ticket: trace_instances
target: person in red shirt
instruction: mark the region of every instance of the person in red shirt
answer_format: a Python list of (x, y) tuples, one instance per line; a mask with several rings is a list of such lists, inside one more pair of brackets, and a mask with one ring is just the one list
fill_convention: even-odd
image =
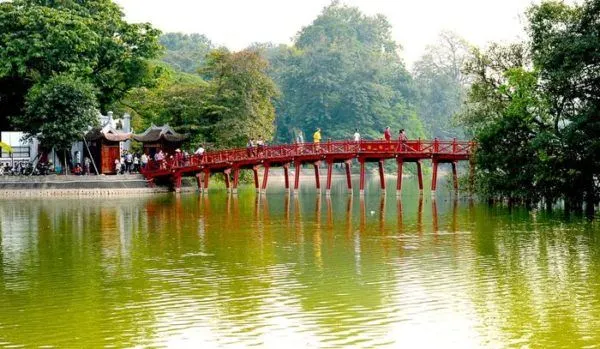
[(387, 126), (384, 132), (384, 139), (389, 142), (390, 140), (391, 142), (391, 133), (389, 125), (388, 128)]

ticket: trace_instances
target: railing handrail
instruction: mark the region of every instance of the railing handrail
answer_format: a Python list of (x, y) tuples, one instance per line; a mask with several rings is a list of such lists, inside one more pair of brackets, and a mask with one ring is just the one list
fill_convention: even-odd
[(333, 154), (343, 154), (350, 153), (359, 155), (364, 154), (368, 155), (379, 152), (392, 152), (406, 154), (415, 154), (419, 153), (428, 155), (443, 154), (470, 155), (475, 144), (473, 141), (445, 140), (429, 140), (414, 139), (405, 141), (395, 140), (390, 141), (382, 140), (363, 140), (359, 141), (347, 140), (328, 141), (317, 143), (300, 143), (269, 145), (208, 151), (201, 155), (193, 154), (185, 159), (171, 155), (167, 158), (159, 162), (152, 159), (148, 161), (147, 167), (144, 172), (159, 171), (159, 170), (168, 171), (183, 167), (211, 164), (230, 163), (247, 160), (263, 160), (276, 159), (282, 157), (290, 157)]

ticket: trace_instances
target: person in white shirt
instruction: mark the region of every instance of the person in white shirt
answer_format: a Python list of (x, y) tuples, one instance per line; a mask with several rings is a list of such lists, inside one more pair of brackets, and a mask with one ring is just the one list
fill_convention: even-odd
[(203, 156), (202, 155), (204, 154), (205, 150), (201, 144), (197, 150), (196, 150), (194, 154), (199, 155)]
[(356, 130), (355, 128), (355, 134), (354, 132), (353, 138), (355, 142), (359, 142), (361, 138), (360, 139), (360, 135), (357, 128)]

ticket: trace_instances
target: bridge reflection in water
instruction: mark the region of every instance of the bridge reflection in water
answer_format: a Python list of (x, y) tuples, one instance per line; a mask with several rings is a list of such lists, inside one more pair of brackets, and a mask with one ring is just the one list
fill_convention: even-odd
[(309, 347), (508, 347), (512, 346), (569, 347), (592, 347), (600, 342), (600, 291), (600, 253), (596, 223), (562, 220), (545, 212), (507, 211), (452, 198), (405, 195), (402, 201), (392, 196), (323, 196), (312, 194), (258, 196), (243, 190), (237, 196), (218, 191), (211, 196), (190, 194), (99, 200), (27, 200), (0, 203), (0, 346), (13, 347), (267, 347), (279, 348), (292, 342)]

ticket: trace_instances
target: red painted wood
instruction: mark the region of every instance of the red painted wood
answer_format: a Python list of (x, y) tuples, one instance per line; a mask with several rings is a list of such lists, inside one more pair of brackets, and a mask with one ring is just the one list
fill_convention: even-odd
[(438, 162), (434, 161), (433, 164), (433, 171), (431, 189), (433, 191), (435, 191), (437, 186), (437, 178), (438, 166)]
[(422, 170), (422, 166), (420, 161), (418, 161), (416, 162), (417, 168), (418, 180), (419, 190), (422, 191), (423, 189), (423, 179)]
[(345, 161), (345, 166), (347, 183), (348, 189), (351, 190), (352, 188), (352, 183), (350, 167), (351, 165), (351, 161), (349, 160), (347, 161)]
[(380, 185), (382, 190), (384, 190), (386, 189), (385, 176), (383, 165), (384, 164), (383, 160), (379, 160), (378, 162), (378, 166), (380, 181)]
[(361, 192), (364, 191), (365, 183), (365, 163), (363, 159), (361, 159), (359, 160), (360, 164), (360, 175), (359, 188)]
[(255, 165), (252, 169), (253, 171), (253, 175), (254, 179), (255, 189), (258, 190), (259, 188), (258, 168)]
[(263, 179), (262, 186), (262, 190), (266, 190), (267, 185), (268, 181), (269, 169), (271, 167), (267, 164), (265, 164), (264, 167)]
[(327, 161), (327, 177), (326, 190), (331, 190), (332, 177), (333, 165), (333, 161), (329, 161), (331, 160)]
[(457, 169), (457, 165), (456, 161), (451, 163), (452, 167), (453, 181), (454, 190), (457, 191), (458, 191), (458, 182)]
[(300, 162), (296, 162), (294, 163), (295, 167), (295, 177), (294, 186), (294, 190), (298, 190), (299, 188), (299, 183), (301, 171), (301, 164)]
[(403, 162), (402, 158), (397, 158), (397, 185), (396, 189), (397, 191), (401, 191), (402, 189), (402, 183), (403, 177), (402, 179), (403, 171)]
[(319, 168), (320, 162), (318, 161), (314, 163), (313, 164), (313, 165), (315, 173), (315, 179), (316, 189), (320, 189), (320, 177)]
[(287, 163), (283, 165), (284, 173), (285, 189), (289, 189), (289, 164)]
[[(262, 149), (260, 154), (250, 153), (244, 148), (207, 152), (201, 157), (196, 155), (191, 156), (188, 161), (176, 163), (170, 159), (160, 162), (150, 161), (143, 174), (149, 182), (155, 178), (168, 178), (172, 180), (176, 174), (183, 176), (192, 176), (201, 172), (205, 173), (203, 190), (207, 188), (209, 173), (221, 173), (230, 168), (246, 169), (253, 169), (255, 177), (255, 187), (259, 189), (258, 175), (255, 168), (269, 162), (269, 166), (280, 166), (294, 162), (296, 168), (294, 188), (298, 189), (299, 185), (300, 167), (301, 163), (314, 163), (326, 158), (330, 163), (346, 163), (348, 167), (351, 160), (355, 158), (359, 159), (361, 163), (361, 190), (364, 190), (365, 180), (364, 162), (382, 162), (386, 159), (396, 158), (403, 162), (417, 162), (417, 169), (420, 170), (420, 160), (430, 159), (434, 164), (434, 169), (440, 163), (454, 163), (471, 159), (476, 143), (464, 141), (422, 140), (407, 140), (404, 144), (405, 148), (401, 150), (399, 141), (386, 142), (377, 140), (356, 142), (352, 141), (342, 141), (328, 142), (318, 146), (312, 143), (267, 146)], [(347, 170), (348, 187), (351, 187), (351, 179)], [(420, 182), (420, 189), (422, 189), (422, 173)], [(432, 189), (437, 185), (432, 184)], [(287, 185), (289, 188), (289, 176)], [(435, 175), (437, 181), (437, 171)]]

